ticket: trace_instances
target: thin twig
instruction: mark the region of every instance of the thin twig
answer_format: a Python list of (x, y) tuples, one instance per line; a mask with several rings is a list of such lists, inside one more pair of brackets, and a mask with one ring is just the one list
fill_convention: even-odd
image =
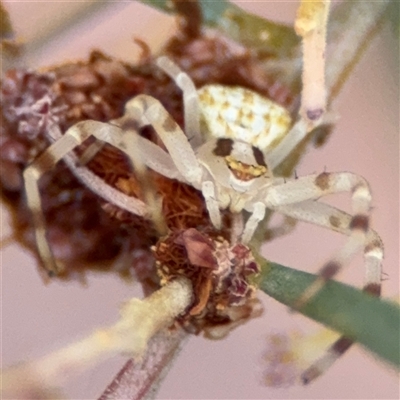
[(89, 367), (98, 362), (117, 354), (126, 353), (140, 358), (144, 355), (150, 339), (158, 332), (171, 326), (178, 315), (185, 311), (192, 301), (192, 289), (190, 281), (185, 278), (181, 278), (166, 285), (148, 297), (142, 300), (134, 298), (129, 301), (122, 307), (120, 320), (111, 327), (100, 329), (83, 339), (41, 358), (6, 371), (2, 376), (3, 390), (23, 387), (24, 381), (32, 386), (51, 387), (60, 383), (71, 375)]
[(145, 398), (150, 395), (153, 396), (157, 390), (160, 382), (172, 365), (172, 361), (176, 358), (188, 335), (184, 330), (180, 329), (174, 332), (160, 332), (150, 341), (146, 352), (141, 360), (136, 360), (130, 359), (109, 385), (98, 400), (115, 400), (122, 399), (137, 400)]

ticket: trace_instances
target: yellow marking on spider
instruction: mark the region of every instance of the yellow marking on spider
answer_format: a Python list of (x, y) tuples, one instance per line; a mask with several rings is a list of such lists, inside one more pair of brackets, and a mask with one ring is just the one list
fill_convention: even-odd
[(237, 179), (244, 181), (248, 181), (255, 178), (260, 176), (267, 172), (267, 168), (260, 165), (254, 166), (256, 165), (249, 165), (241, 162), (237, 160), (231, 156), (226, 156), (225, 159), (230, 169)]

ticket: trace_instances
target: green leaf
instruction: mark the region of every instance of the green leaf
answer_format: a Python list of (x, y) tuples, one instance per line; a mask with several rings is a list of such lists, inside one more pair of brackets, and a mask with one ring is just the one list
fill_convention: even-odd
[[(230, 4), (228, 1), (224, 0), (212, 1), (200, 0), (199, 3), (201, 7), (203, 15), (204, 21), (207, 25), (215, 25), (222, 16), (228, 10), (232, 8), (238, 8), (235, 6)], [(159, 10), (164, 12), (171, 13), (175, 13), (173, 5), (169, 0), (138, 0), (141, 2)]]
[[(246, 12), (240, 8), (226, 0), (211, 1), (209, 0), (199, 0), (204, 22), (208, 26), (214, 27), (224, 33), (229, 37), (258, 52), (261, 57), (263, 56), (283, 58), (291, 57), (293, 52), (297, 47), (300, 41), (299, 37), (295, 33), (292, 27), (282, 24), (276, 23)], [(158, 0), (138, 0), (143, 3), (167, 13), (174, 13), (175, 11), (170, 1)]]
[[(400, 308), (394, 303), (374, 297), (352, 287), (330, 280), (319, 293), (307, 304), (299, 312), (354, 340), (393, 365), (400, 367)], [(278, 301), (290, 307), (315, 279), (315, 275), (279, 265), (258, 257), (262, 270), (261, 276), (257, 282), (261, 290)]]

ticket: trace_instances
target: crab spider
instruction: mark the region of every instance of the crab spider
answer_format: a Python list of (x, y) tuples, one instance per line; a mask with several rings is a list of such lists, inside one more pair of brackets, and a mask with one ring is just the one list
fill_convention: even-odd
[[(297, 146), (312, 128), (321, 123), (323, 116), (314, 124), (302, 117), (293, 125), (287, 112), (283, 108), (251, 91), (239, 87), (231, 88), (215, 85), (208, 85), (197, 91), (191, 79), (166, 57), (161, 57), (156, 61), (159, 67), (171, 77), (183, 91), (185, 129), (181, 130), (157, 99), (142, 94), (127, 102), (125, 115), (121, 118), (107, 123), (84, 121), (73, 126), (28, 167), (24, 173), (28, 203), (34, 214), (35, 231), (38, 248), (43, 261), (50, 272), (58, 271), (46, 239), (45, 226), (37, 184), (42, 174), (53, 167), (59, 160), (64, 159), (73, 173), (95, 192), (107, 200), (131, 212), (144, 217), (148, 216), (148, 207), (141, 201), (130, 197), (108, 186), (80, 164), (71, 151), (90, 136), (114, 146), (128, 155), (133, 165), (138, 163), (138, 150), (147, 157), (141, 160), (150, 168), (167, 177), (185, 182), (202, 191), (212, 223), (218, 229), (221, 225), (220, 210), (228, 208), (236, 215), (242, 215), (242, 209), (251, 213), (241, 234), (241, 240), (248, 243), (268, 207), (293, 219), (307, 222), (340, 232), (349, 237), (347, 244), (322, 267), (319, 277), (298, 301), (295, 306), (299, 307), (306, 302), (349, 261), (350, 257), (363, 245), (364, 250), (366, 273), (364, 291), (379, 296), (381, 279), (382, 244), (379, 237), (369, 226), (370, 191), (367, 182), (362, 178), (350, 173), (324, 173), (286, 180), (273, 176), (273, 171)], [(327, 353), (303, 374), (303, 380), (307, 382), (315, 378), (351, 346), (352, 340), (343, 337), (334, 343)], [(352, 193), (353, 215), (349, 215), (317, 200), (328, 193), (337, 193), (344, 191)], [(131, 131), (132, 120), (140, 126), (153, 125), (169, 153)], [(324, 102), (317, 110), (324, 110)], [(308, 115), (303, 105), (303, 114)]]
[[(347, 172), (337, 173), (324, 173), (291, 179), (275, 178), (272, 171), (274, 164), (269, 161), (269, 154), (278, 148), (293, 132), (298, 136), (299, 122), (290, 130), (290, 117), (281, 107), (248, 90), (241, 88), (227, 88), (215, 85), (207, 86), (197, 91), (187, 75), (168, 59), (163, 57), (157, 60), (158, 65), (171, 76), (183, 90), (184, 106), (197, 114), (186, 113), (185, 134), (158, 101), (150, 96), (140, 95), (126, 103), (126, 112), (122, 118), (106, 123), (85, 120), (73, 126), (63, 135), (54, 135), (55, 142), (25, 170), (24, 174), (28, 204), (33, 212), (38, 249), (46, 268), (54, 273), (58, 270), (45, 235), (45, 225), (37, 186), (41, 175), (54, 166), (59, 160), (64, 159), (72, 171), (83, 183), (105, 199), (137, 215), (148, 217), (148, 209), (145, 204), (110, 187), (93, 175), (85, 166), (81, 166), (71, 150), (92, 136), (117, 148), (129, 156), (133, 165), (137, 165), (138, 149), (147, 156), (141, 160), (150, 168), (167, 177), (188, 183), (202, 191), (212, 223), (218, 228), (221, 224), (220, 209), (229, 208), (231, 212), (240, 215), (243, 209), (251, 213), (242, 232), (241, 241), (249, 242), (267, 207), (293, 219), (307, 222), (340, 232), (349, 237), (347, 244), (322, 267), (318, 278), (303, 295), (295, 306), (300, 307), (306, 302), (347, 263), (360, 246), (364, 246), (366, 273), (364, 290), (377, 296), (380, 292), (380, 280), (383, 249), (379, 236), (367, 226), (371, 198), (368, 184), (363, 178)], [(342, 337), (314, 364), (303, 375), (304, 382), (308, 382), (320, 374), (352, 345), (351, 340)], [(352, 193), (353, 217), (317, 200), (324, 195), (346, 191)], [(139, 126), (152, 125), (162, 140), (168, 152), (137, 134), (132, 128), (132, 120)], [(257, 131), (257, 121), (263, 127)], [(264, 126), (272, 121), (269, 130)], [(219, 137), (214, 134), (222, 131)]]
[[(365, 244), (369, 230), (368, 219), (371, 197), (367, 182), (362, 178), (351, 173), (323, 173), (292, 179), (275, 178), (272, 171), (275, 163), (270, 163), (268, 156), (299, 128), (299, 123), (294, 125), (295, 130), (289, 128), (291, 123), (289, 115), (283, 108), (251, 91), (240, 87), (229, 88), (217, 85), (208, 85), (197, 91), (190, 78), (165, 56), (157, 59), (157, 64), (174, 79), (183, 92), (185, 115), (185, 134), (157, 99), (144, 95), (137, 96), (127, 103), (124, 116), (109, 123), (83, 121), (72, 127), (28, 167), (24, 173), (28, 203), (35, 215), (36, 235), (39, 251), (44, 262), (51, 272), (57, 270), (45, 236), (45, 228), (37, 186), (40, 176), (62, 158), (71, 158), (70, 151), (91, 136), (116, 147), (128, 155), (134, 165), (137, 161), (137, 146), (146, 157), (142, 160), (148, 167), (169, 178), (185, 182), (202, 191), (212, 224), (217, 228), (221, 227), (220, 210), (228, 208), (235, 215), (246, 209), (250, 214), (241, 236), (242, 243), (249, 242), (260, 221), (264, 218), (266, 208), (278, 211), (285, 215), (313, 223), (304, 209), (304, 202), (311, 204), (324, 195), (346, 191), (352, 193), (353, 216), (349, 224), (350, 233), (348, 243), (321, 270), (319, 279), (298, 302), (299, 307), (316, 293), (324, 282), (333, 277), (358, 249)], [(88, 169), (74, 165), (70, 160), (69, 164), (74, 173), (87, 185), (103, 197), (131, 212), (146, 217), (146, 207), (143, 202), (129, 197), (100, 183), (93, 178), (87, 178)], [(129, 129), (133, 121), (140, 126), (152, 125), (163, 142), (169, 153)]]
[[(53, 144), (26, 169), (24, 174), (28, 204), (33, 212), (38, 250), (48, 271), (57, 273), (58, 269), (48, 244), (38, 188), (38, 181), (41, 175), (53, 167), (59, 160), (64, 159), (72, 171), (83, 183), (105, 199), (135, 214), (146, 217), (150, 214), (147, 206), (139, 200), (125, 195), (102, 182), (84, 166), (80, 165), (75, 155), (71, 151), (90, 136), (114, 146), (129, 156), (133, 165), (138, 163), (138, 148), (145, 156), (141, 160), (151, 169), (169, 178), (185, 182), (202, 191), (211, 220), (216, 229), (221, 226), (220, 210), (227, 208), (236, 215), (241, 215), (242, 210), (248, 211), (250, 215), (241, 234), (241, 240), (248, 243), (268, 208), (294, 219), (307, 222), (340, 232), (349, 237), (346, 245), (321, 268), (318, 279), (306, 291), (294, 306), (301, 307), (330, 279), (348, 262), (351, 256), (363, 245), (366, 271), (364, 290), (374, 295), (379, 295), (383, 247), (378, 235), (369, 228), (369, 213), (371, 198), (369, 187), (364, 179), (351, 173), (324, 173), (291, 179), (285, 179), (273, 176), (273, 168), (288, 155), (307, 132), (306, 123), (301, 119), (290, 128), (291, 122), (289, 115), (283, 108), (247, 89), (208, 85), (197, 91), (190, 78), (165, 56), (157, 59), (157, 64), (174, 79), (183, 92), (185, 123), (185, 134), (157, 99), (144, 95), (140, 95), (127, 102), (124, 116), (109, 123), (83, 121), (73, 126), (62, 136), (58, 133)], [(308, 382), (322, 373), (351, 346), (352, 340), (342, 337), (314, 364), (303, 375), (303, 381)], [(352, 194), (353, 217), (316, 200), (325, 195), (344, 191)], [(138, 135), (132, 128), (132, 121), (139, 126), (152, 125), (166, 147), (168, 152)]]

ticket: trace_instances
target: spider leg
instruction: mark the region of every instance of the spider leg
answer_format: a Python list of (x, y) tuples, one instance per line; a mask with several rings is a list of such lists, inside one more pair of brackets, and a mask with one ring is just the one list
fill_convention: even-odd
[(367, 182), (362, 178), (354, 174), (345, 172), (341, 173), (324, 173), (318, 175), (314, 174), (286, 182), (269, 188), (265, 200), (265, 205), (275, 210), (279, 210), (282, 206), (293, 205), (309, 200), (316, 200), (321, 197), (328, 194), (343, 192), (352, 192), (352, 201), (353, 215), (349, 223), (348, 228), (351, 232), (347, 241), (341, 250), (336, 253), (334, 257), (323, 266), (316, 281), (308, 288), (298, 300), (293, 308), (300, 308), (322, 288), (326, 281), (330, 279), (337, 274), (340, 269), (349, 262), (352, 257), (366, 241), (369, 230), (369, 213), (371, 198), (370, 191)]
[(241, 240), (243, 244), (247, 244), (251, 239), (258, 225), (264, 218), (266, 210), (266, 205), (262, 202), (254, 202), (252, 213), (248, 219), (245, 225)]
[(222, 222), (221, 219), (221, 215), (219, 207), (219, 204), (217, 200), (215, 186), (212, 181), (204, 181), (201, 188), (203, 196), (205, 200), (207, 208), (211, 221), (216, 228), (220, 230)]
[[(151, 153), (150, 148), (143, 152), (144, 147), (139, 145), (140, 138), (141, 137), (131, 130), (127, 130), (123, 136), (121, 144), (126, 148), (125, 152), (129, 155), (135, 171), (135, 176), (139, 183), (143, 193), (144, 200), (147, 206), (149, 214), (155, 228), (160, 236), (167, 234), (168, 229), (162, 211), (162, 200), (152, 180), (148, 175), (148, 170), (145, 162), (144, 155), (153, 159), (158, 163), (157, 154)], [(168, 157), (168, 161), (172, 162), (167, 154), (159, 147), (154, 145), (153, 143), (142, 138), (143, 144), (149, 144), (153, 145)]]
[[(283, 206), (276, 209), (285, 215), (298, 220), (318, 225), (339, 232), (348, 236), (352, 234), (351, 224), (352, 216), (327, 204), (313, 201), (306, 201), (301, 203)], [(366, 293), (379, 297), (381, 292), (381, 266), (383, 258), (383, 245), (381, 240), (376, 232), (370, 229), (367, 235), (364, 249), (365, 269), (365, 275), (363, 289)], [(321, 375), (339, 358), (351, 347), (354, 342), (349, 338), (342, 336), (333, 343), (320, 358), (304, 371), (301, 377), (304, 384), (309, 383)]]
[[(176, 168), (184, 179), (196, 188), (202, 190), (210, 217), (213, 224), (216, 228), (221, 228), (221, 216), (215, 185), (210, 179), (204, 180), (203, 168), (198, 161), (197, 157), (187, 138), (179, 126), (170, 115), (158, 100), (146, 95), (140, 95), (130, 100), (126, 105), (126, 111), (124, 117), (118, 121), (124, 126), (123, 120), (127, 121), (131, 118), (143, 125), (151, 125), (160, 137), (167, 149), (172, 160)], [(147, 157), (145, 161), (149, 168), (153, 168), (148, 161)]]
[[(46, 237), (45, 219), (43, 213), (39, 189), (39, 181), (41, 176), (46, 172), (52, 169), (59, 161), (76, 147), (91, 136), (93, 136), (123, 150), (119, 143), (122, 137), (122, 133), (121, 129), (104, 123), (93, 121), (85, 121), (76, 124), (67, 130), (67, 132), (50, 146), (26, 168), (23, 174), (25, 183), (25, 188), (27, 199), (27, 203), (33, 215), (36, 242), (39, 254), (43, 262), (45, 267), (50, 275), (55, 274), (60, 270), (55, 261)], [(107, 200), (131, 212), (140, 216), (144, 216), (147, 212), (146, 205), (139, 200), (125, 195), (107, 185), (99, 178), (85, 168), (76, 167), (71, 159), (67, 159), (67, 163), (78, 177), (82, 181), (93, 190)]]
[[(142, 126), (147, 125), (151, 125), (160, 137), (168, 151), (173, 162), (181, 175), (188, 182), (194, 187), (201, 190), (203, 194), (211, 221), (216, 228), (220, 230), (221, 224), (221, 214), (215, 186), (212, 180), (204, 180), (204, 176), (203, 169), (197, 159), (196, 155), (187, 138), (177, 123), (173, 120), (171, 116), (158, 100), (152, 97), (144, 95), (139, 95), (128, 102), (125, 107), (125, 116), (118, 121), (124, 126), (124, 121), (128, 122), (132, 119), (139, 122)], [(148, 156), (145, 162), (149, 168), (153, 168), (147, 161)]]
[[(179, 126), (158, 100), (148, 95), (138, 95), (126, 104), (124, 119), (132, 119), (139, 122), (142, 126), (150, 125), (154, 128), (166, 147), (176, 167), (185, 180), (197, 188), (200, 188), (203, 171), (187, 138)], [(146, 157), (146, 164), (152, 168), (147, 162)]]
[(303, 85), (302, 92), (300, 114), (304, 120), (310, 124), (309, 131), (313, 128), (316, 122), (321, 119), (326, 107), (325, 68), (326, 32), (330, 0), (323, 0), (312, 2), (306, 0), (302, 0), (298, 10), (295, 25), (295, 32), (302, 37), (303, 59), (302, 82)]
[[(185, 132), (192, 147), (195, 148), (199, 147), (203, 142), (200, 129), (200, 120), (199, 122), (200, 111), (199, 100), (196, 88), (193, 82), (188, 75), (184, 72), (171, 60), (167, 56), (163, 56), (156, 59), (157, 66), (163, 70), (166, 74), (172, 78), (183, 93)], [(89, 146), (80, 158), (80, 162), (83, 166), (90, 161), (102, 148), (104, 144), (100, 142), (95, 142)]]
[(231, 230), (230, 241), (233, 245), (239, 242), (239, 240), (244, 228), (243, 213), (232, 213), (232, 223)]
[(331, 112), (326, 112), (321, 120), (316, 123), (311, 130), (304, 118), (301, 118), (296, 122), (285, 136), (277, 146), (271, 150), (270, 154), (268, 154), (268, 160), (271, 167), (273, 169), (277, 168), (298, 146), (307, 136), (311, 131), (313, 129), (318, 127), (321, 125), (327, 125), (336, 123), (337, 119), (336, 115)]
[(297, 220), (293, 218), (286, 216), (285, 216), (284, 220), (278, 225), (270, 227), (268, 225), (267, 220), (264, 226), (264, 240), (269, 241), (286, 235), (292, 232), (296, 226), (297, 222)]
[[(166, 177), (184, 182), (185, 180), (176, 168), (169, 154), (155, 144), (132, 131), (124, 132), (118, 125), (119, 120), (114, 120), (106, 124), (101, 122), (93, 121), (86, 121), (92, 128), (106, 126), (110, 134), (115, 140), (108, 142), (130, 157), (131, 162), (134, 167), (138, 158), (136, 150), (130, 151), (129, 141), (134, 142), (143, 154), (147, 154), (146, 163), (147, 166)], [(71, 152), (63, 157), (70, 170), (81, 182), (95, 193), (109, 202), (131, 213), (145, 216), (147, 207), (138, 205), (143, 203), (138, 199), (128, 196), (108, 185), (88, 169), (82, 166), (82, 157), (78, 157)], [(107, 141), (105, 137), (105, 141), (99, 140), (93, 143), (94, 147), (90, 146), (84, 153), (83, 158), (88, 150), (101, 150)], [(58, 140), (63, 137), (62, 132), (57, 129), (50, 129), (52, 140)], [(101, 132), (97, 133), (98, 137)], [(90, 161), (91, 157), (86, 161)]]
[(198, 148), (203, 142), (200, 129), (200, 107), (199, 100), (196, 88), (190, 77), (184, 72), (171, 60), (167, 57), (164, 56), (157, 58), (156, 63), (161, 69), (175, 81), (178, 87), (182, 90), (183, 94), (184, 112), (185, 132), (191, 145), (194, 149)]
[(309, 132), (307, 123), (304, 119), (300, 118), (292, 127), (282, 140), (268, 155), (268, 160), (270, 165), (273, 170), (282, 163), (307, 135)]
[[(291, 218), (321, 226), (338, 232), (348, 236), (352, 235), (351, 223), (353, 218), (352, 216), (325, 203), (313, 201), (305, 201), (301, 203), (288, 205), (276, 208), (277, 211)], [(366, 238), (364, 247), (365, 269), (365, 276), (363, 290), (374, 295), (380, 296), (381, 286), (381, 266), (383, 258), (383, 244), (378, 234), (373, 230), (369, 228)]]
[(79, 158), (79, 161), (80, 165), (85, 165), (89, 163), (103, 148), (105, 144), (105, 143), (100, 141), (96, 141), (88, 146), (88, 147)]
[(272, 168), (278, 166), (299, 144), (314, 128), (333, 119), (331, 115), (325, 115), (327, 96), (326, 92), (325, 73), (326, 32), (330, 2), (330, 0), (324, 0), (312, 2), (306, 0), (302, 0), (298, 10), (295, 25), (296, 33), (302, 37), (302, 46), (303, 52), (302, 87), (300, 111), (300, 118), (294, 125), (276, 148), (272, 150), (269, 159)]
[(170, 179), (175, 179), (185, 183), (187, 181), (178, 170), (171, 156), (159, 146), (143, 137), (129, 130), (124, 135), (124, 137), (117, 147), (122, 151), (130, 155), (133, 166), (141, 153), (147, 156), (145, 157), (140, 157), (147, 167)]

